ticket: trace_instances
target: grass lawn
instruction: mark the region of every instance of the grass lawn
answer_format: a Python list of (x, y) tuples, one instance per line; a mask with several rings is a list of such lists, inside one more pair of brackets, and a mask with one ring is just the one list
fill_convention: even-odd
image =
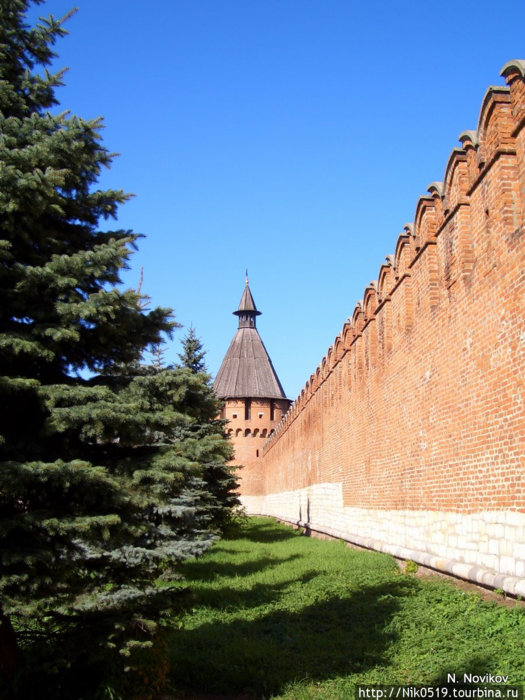
[(184, 572), (194, 592), (194, 609), (183, 618), (181, 628), (175, 629), (169, 641), (173, 684), (192, 697), (204, 692), (225, 696), (290, 700), (352, 700), (355, 684), (444, 684), (448, 673), (500, 674), (509, 676), (509, 684), (525, 683), (525, 608), (510, 608), (483, 601), (479, 594), (462, 591), (447, 581), (401, 574), (393, 558), (379, 553), (349, 549), (343, 542), (314, 540), (270, 519), (250, 518), (234, 538), (221, 540), (205, 556), (184, 566)]

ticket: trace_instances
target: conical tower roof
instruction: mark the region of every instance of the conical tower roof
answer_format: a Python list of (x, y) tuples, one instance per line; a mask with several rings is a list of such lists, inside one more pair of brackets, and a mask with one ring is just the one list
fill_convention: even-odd
[(233, 312), (234, 314), (239, 316), (243, 314), (243, 312), (251, 312), (255, 315), (261, 315), (261, 312), (257, 310), (253, 297), (250, 290), (248, 281), (248, 277), (246, 277), (245, 286), (237, 311)]
[(273, 366), (270, 358), (256, 328), (256, 316), (261, 314), (257, 309), (246, 277), (246, 282), (238, 309), (232, 313), (239, 317), (239, 327), (228, 349), (214, 382), (214, 388), (218, 398), (267, 398), (286, 399), (285, 393)]

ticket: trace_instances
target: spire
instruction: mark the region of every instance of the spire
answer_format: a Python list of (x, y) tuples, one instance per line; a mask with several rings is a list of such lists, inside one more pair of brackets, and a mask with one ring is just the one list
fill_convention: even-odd
[(245, 286), (238, 309), (232, 313), (239, 317), (239, 326), (222, 363), (214, 382), (214, 389), (219, 398), (245, 397), (252, 398), (260, 397), (286, 399), (286, 396), (267, 352), (255, 326), (256, 316), (261, 314), (257, 309), (250, 290), (246, 274)]
[(256, 328), (256, 316), (261, 315), (261, 312), (257, 310), (253, 297), (250, 290), (248, 276), (248, 272), (246, 269), (245, 287), (237, 310), (232, 313), (239, 317), (239, 328)]

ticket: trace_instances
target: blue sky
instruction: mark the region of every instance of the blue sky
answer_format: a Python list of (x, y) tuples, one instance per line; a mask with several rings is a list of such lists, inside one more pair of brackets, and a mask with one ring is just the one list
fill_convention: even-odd
[[(142, 0), (78, 0), (79, 12), (66, 23), (70, 35), (57, 44), (57, 66), (69, 66), (65, 86), (57, 92), (62, 106), (84, 118), (105, 117), (104, 145), (121, 154), (101, 180), (101, 186), (121, 188), (137, 195), (120, 210), (118, 226), (146, 234), (123, 282), (136, 288), (143, 267), (143, 289), (156, 305), (171, 307), (185, 328), (193, 324), (206, 349), (209, 371), (215, 375), (238, 324), (231, 312), (237, 308), (248, 267), (252, 293), (262, 313), (257, 326), (288, 396), (294, 399), (327, 350), (387, 255), (393, 253), (399, 231), (413, 218), (417, 201), (431, 181), (442, 180), (446, 162), (461, 130), (476, 128), (481, 101), (489, 84), (504, 84), (498, 72), (509, 59), (525, 57), (525, 3), (442, 1), (438, 3), (337, 0), (158, 0), (150, 5)], [(48, 0), (30, 14), (63, 16), (73, 5), (69, 0)], [(175, 361), (184, 329), (168, 345), (166, 359)]]

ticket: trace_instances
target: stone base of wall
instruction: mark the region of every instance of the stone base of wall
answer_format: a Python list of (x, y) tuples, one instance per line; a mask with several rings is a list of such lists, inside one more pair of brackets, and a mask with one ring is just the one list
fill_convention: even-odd
[(344, 506), (341, 483), (323, 483), (295, 491), (270, 494), (266, 496), (243, 496), (241, 500), (250, 515), (268, 515), (348, 541), (364, 547), (380, 551), (484, 585), (501, 589), (512, 595), (525, 595), (525, 513), (513, 511), (488, 511), (466, 514), (453, 512), (410, 510), (376, 510)]

